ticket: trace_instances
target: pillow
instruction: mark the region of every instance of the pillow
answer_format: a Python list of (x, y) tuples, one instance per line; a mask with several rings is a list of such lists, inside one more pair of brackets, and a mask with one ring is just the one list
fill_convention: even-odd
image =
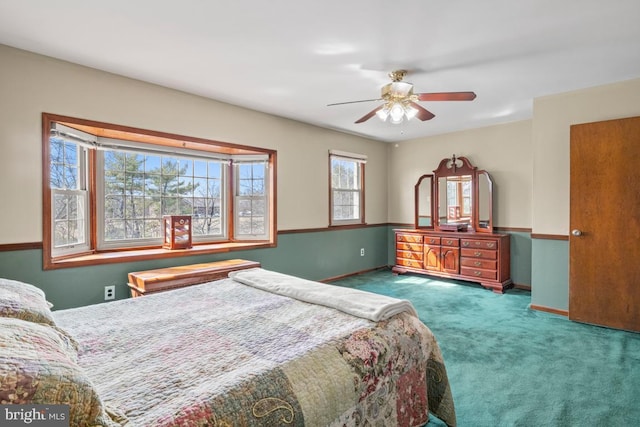
[(11, 317), (33, 322), (54, 325), (54, 320), (50, 309), (52, 305), (47, 301), (44, 292), (40, 289), (30, 284), (12, 280), (0, 278), (0, 317)]
[(47, 325), (25, 321), (20, 319), (0, 317), (0, 397), (0, 404), (60, 404), (69, 405), (70, 426), (103, 426), (114, 427), (118, 425), (109, 417), (103, 404), (92, 384), (82, 369), (76, 362), (75, 348), (66, 335), (58, 330)]

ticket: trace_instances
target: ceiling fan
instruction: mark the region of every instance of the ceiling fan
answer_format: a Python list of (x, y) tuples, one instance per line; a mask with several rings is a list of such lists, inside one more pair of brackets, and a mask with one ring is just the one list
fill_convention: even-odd
[(376, 115), (383, 121), (389, 120), (393, 124), (401, 123), (405, 119), (409, 120), (414, 117), (424, 121), (432, 119), (435, 115), (417, 103), (417, 101), (470, 101), (476, 98), (475, 92), (463, 92), (413, 93), (413, 84), (402, 81), (408, 72), (405, 70), (396, 70), (389, 73), (392, 82), (387, 84), (382, 87), (381, 98), (328, 104), (328, 106), (340, 105), (363, 102), (384, 101), (384, 103), (357, 120), (356, 124), (364, 122)]

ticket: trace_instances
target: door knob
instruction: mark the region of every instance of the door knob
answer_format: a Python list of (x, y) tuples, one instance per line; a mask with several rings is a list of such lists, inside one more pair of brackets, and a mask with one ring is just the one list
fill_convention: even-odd
[(581, 230), (575, 229), (573, 230), (571, 231), (573, 232), (571, 232), (573, 236), (581, 236), (583, 234)]

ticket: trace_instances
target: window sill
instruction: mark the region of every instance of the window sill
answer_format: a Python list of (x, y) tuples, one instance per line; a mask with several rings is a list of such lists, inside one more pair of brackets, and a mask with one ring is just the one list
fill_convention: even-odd
[(181, 257), (202, 255), (252, 249), (276, 247), (276, 243), (271, 241), (259, 242), (238, 242), (214, 244), (196, 245), (189, 249), (185, 249), (171, 250), (159, 248), (155, 248), (136, 250), (127, 250), (86, 254), (58, 259), (44, 259), (44, 270), (58, 269), (116, 263), (131, 262)]

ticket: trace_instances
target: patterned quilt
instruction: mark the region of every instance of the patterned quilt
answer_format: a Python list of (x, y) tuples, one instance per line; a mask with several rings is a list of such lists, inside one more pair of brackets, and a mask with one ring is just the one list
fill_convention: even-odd
[(133, 299), (53, 312), (57, 325), (67, 331), (80, 344), (78, 364), (83, 367), (111, 414), (125, 426), (341, 426), (380, 425), (421, 426), (427, 422), (429, 410), (449, 425), (455, 425), (455, 414), (446, 372), (438, 345), (430, 330), (413, 315), (402, 313), (377, 323), (322, 306), (310, 304), (243, 285), (231, 279), (219, 281)]

